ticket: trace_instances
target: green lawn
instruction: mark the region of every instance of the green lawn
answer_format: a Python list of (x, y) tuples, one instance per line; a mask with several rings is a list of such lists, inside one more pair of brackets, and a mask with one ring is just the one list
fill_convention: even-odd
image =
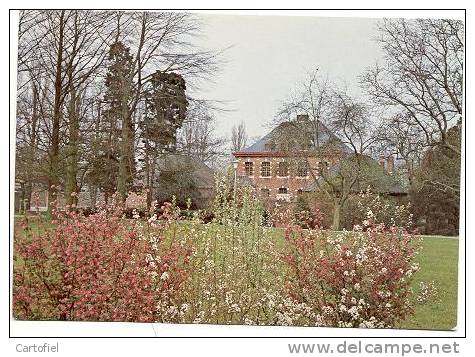
[(421, 270), (417, 274), (414, 288), (416, 292), (420, 281), (424, 281), (428, 282), (434, 280), (439, 288), (439, 301), (423, 305), (418, 306), (414, 316), (401, 324), (400, 328), (419, 329), (437, 329), (444, 330), (456, 328), (457, 322), (457, 292), (458, 270), (458, 239), (454, 239), (439, 237), (432, 237), (428, 236), (424, 238), (423, 249), (418, 260), (421, 266)]

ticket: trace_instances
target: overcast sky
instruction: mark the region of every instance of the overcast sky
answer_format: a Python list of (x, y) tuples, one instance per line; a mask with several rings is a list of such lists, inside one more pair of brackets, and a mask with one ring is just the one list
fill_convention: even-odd
[(200, 96), (205, 98), (226, 101), (226, 108), (230, 111), (217, 114), (217, 135), (229, 136), (232, 126), (244, 120), (249, 137), (263, 135), (269, 130), (267, 124), (272, 120), (281, 102), (305, 77), (308, 72), (317, 67), (331, 79), (347, 84), (350, 90), (357, 91), (357, 76), (368, 66), (381, 59), (381, 51), (372, 39), (376, 34), (374, 19), (294, 16), (249, 16), (227, 15), (198, 15), (203, 19), (204, 29), (203, 47), (218, 49), (234, 46), (224, 53), (226, 63), (219, 74), (215, 76), (213, 84), (207, 83), (201, 86)]

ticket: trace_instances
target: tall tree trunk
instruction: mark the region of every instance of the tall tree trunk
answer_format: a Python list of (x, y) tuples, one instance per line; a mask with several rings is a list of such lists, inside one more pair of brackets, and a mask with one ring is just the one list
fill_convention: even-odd
[(76, 90), (72, 87), (70, 91), (70, 101), (68, 110), (69, 122), (69, 140), (67, 148), (67, 159), (66, 178), (65, 187), (66, 203), (69, 205), (77, 205), (78, 201), (77, 193), (78, 153), (79, 127), (78, 112), (77, 108), (78, 106), (78, 96)]
[(74, 82), (74, 65), (73, 60), (78, 49), (78, 13), (75, 11), (74, 20), (74, 37), (72, 45), (71, 56), (67, 69), (68, 77), (69, 106), (68, 107), (68, 127), (69, 135), (66, 153), (67, 153), (65, 188), (65, 197), (67, 205), (77, 205), (78, 199), (78, 181), (77, 183), (78, 167), (79, 113), (78, 109), (79, 107), (80, 93), (78, 93), (76, 85)]
[(57, 51), (55, 75), (54, 90), (54, 106), (52, 122), (52, 134), (50, 152), (50, 167), (48, 181), (48, 211), (51, 212), (52, 202), (55, 200), (59, 182), (59, 162), (60, 126), (63, 89), (62, 86), (62, 73), (64, 32), (65, 24), (64, 18), (65, 14), (65, 10), (62, 10), (60, 14), (59, 23), (58, 46)]
[(339, 200), (334, 200), (334, 208), (333, 215), (332, 230), (338, 231), (339, 229), (340, 231), (340, 218), (341, 208), (341, 204)]
[(151, 169), (150, 184), (149, 188), (150, 192), (149, 191), (150, 201), (150, 208), (152, 203), (156, 199), (155, 195), (154, 184), (156, 180), (156, 176), (157, 160), (156, 153), (152, 153), (151, 158)]
[(151, 191), (151, 187), (150, 166), (151, 168), (150, 161), (150, 150), (147, 139), (145, 139), (145, 150), (144, 154), (145, 158), (144, 157), (145, 167), (145, 171), (146, 183), (145, 181), (147, 192), (147, 209), (149, 212), (151, 205), (151, 200), (152, 202), (151, 196), (152, 192)]
[(37, 87), (34, 81), (32, 79), (32, 108), (31, 129), (31, 133), (29, 145), (27, 174), (26, 181), (24, 185), (25, 189), (24, 194), (22, 205), (25, 211), (29, 210), (31, 206), (31, 199), (33, 182), (35, 157), (36, 149), (37, 126), (38, 120), (38, 92)]
[[(101, 113), (102, 115), (101, 107), (101, 103), (102, 102), (98, 101), (97, 106), (97, 110), (96, 115), (94, 121), (94, 143), (92, 146), (92, 157), (97, 158), (99, 155), (99, 151), (98, 146), (101, 139), (100, 131), (101, 129)], [(89, 182), (88, 184), (90, 196), (90, 207), (94, 209), (97, 205), (98, 186), (96, 180), (92, 181), (94, 182)], [(110, 164), (109, 167), (110, 169)]]
[(129, 165), (130, 143), (130, 137), (129, 133), (130, 127), (128, 123), (127, 117), (129, 116), (129, 112), (126, 101), (122, 99), (122, 115), (121, 142), (120, 149), (119, 170), (118, 175), (117, 190), (120, 194), (123, 201), (126, 199), (129, 181)]
[(132, 114), (128, 109), (128, 114), (126, 118), (126, 122), (128, 127), (128, 143), (127, 164), (128, 180), (128, 184), (132, 184), (133, 177), (135, 177), (135, 146), (135, 135), (134, 124)]

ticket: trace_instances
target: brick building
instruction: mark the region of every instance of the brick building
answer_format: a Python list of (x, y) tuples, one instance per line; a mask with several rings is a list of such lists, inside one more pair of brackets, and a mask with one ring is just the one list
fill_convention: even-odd
[[(290, 202), (314, 183), (321, 165), (330, 166), (336, 165), (340, 156), (352, 151), (321, 122), (313, 122), (305, 115), (298, 115), (296, 120), (282, 123), (252, 145), (241, 151), (232, 153), (238, 162), (237, 169), (237, 176), (239, 181), (251, 184), (263, 198)], [(316, 152), (317, 144), (319, 149), (317, 156)], [(318, 125), (317, 129), (313, 125)]]

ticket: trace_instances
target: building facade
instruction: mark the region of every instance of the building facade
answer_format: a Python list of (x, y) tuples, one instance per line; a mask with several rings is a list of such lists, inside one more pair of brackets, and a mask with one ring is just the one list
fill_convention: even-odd
[[(320, 122), (318, 130), (314, 130), (311, 123), (306, 115), (299, 115), (295, 121), (282, 123), (268, 134), (261, 138), (257, 142), (241, 151), (232, 153), (237, 161), (237, 176), (238, 180), (252, 185), (261, 197), (273, 200), (290, 202), (294, 200), (301, 194), (318, 178), (318, 173), (321, 165), (332, 166), (338, 162), (339, 153), (350, 150)], [(317, 156), (314, 139), (315, 133), (318, 133), (321, 145), (331, 144), (332, 150), (319, 150)], [(293, 135), (291, 131), (297, 131), (299, 135)]]

